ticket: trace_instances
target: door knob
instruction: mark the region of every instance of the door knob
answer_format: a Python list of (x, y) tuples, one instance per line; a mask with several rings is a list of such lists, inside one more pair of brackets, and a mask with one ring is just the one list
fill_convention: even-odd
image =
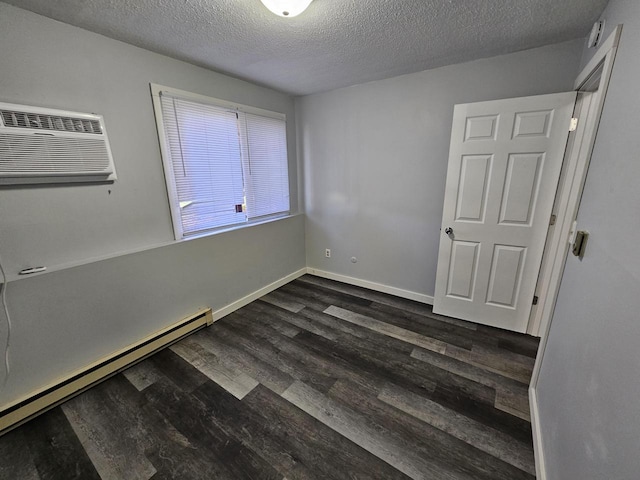
[(447, 227), (446, 229), (445, 227), (445, 232), (448, 236), (449, 235), (453, 234), (453, 229), (451, 227)]

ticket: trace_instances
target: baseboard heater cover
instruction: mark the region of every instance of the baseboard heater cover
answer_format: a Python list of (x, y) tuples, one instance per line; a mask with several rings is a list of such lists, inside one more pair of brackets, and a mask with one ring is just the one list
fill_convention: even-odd
[(0, 408), (0, 435), (5, 433), (38, 415), (52, 408), (136, 363), (189, 335), (196, 331), (213, 323), (213, 317), (211, 308), (205, 308), (174, 324), (167, 327), (140, 341), (113, 353), (43, 388), (30, 393), (25, 397)]

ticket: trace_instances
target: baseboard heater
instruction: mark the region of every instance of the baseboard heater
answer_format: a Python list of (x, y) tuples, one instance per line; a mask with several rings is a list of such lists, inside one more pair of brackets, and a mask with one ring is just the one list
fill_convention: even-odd
[(213, 318), (211, 308), (200, 310), (194, 314), (174, 324), (169, 326), (138, 342), (113, 353), (47, 386), (30, 393), (25, 397), (0, 408), (0, 435), (5, 433), (38, 415), (52, 408), (136, 363), (198, 330), (213, 323)]

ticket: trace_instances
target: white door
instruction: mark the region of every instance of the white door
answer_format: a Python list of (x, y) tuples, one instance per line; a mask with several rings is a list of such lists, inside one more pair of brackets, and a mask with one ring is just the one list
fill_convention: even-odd
[(576, 92), (475, 103), (455, 105), (445, 195), (433, 312), (519, 332), (526, 331), (569, 131), (570, 122), (576, 98)]

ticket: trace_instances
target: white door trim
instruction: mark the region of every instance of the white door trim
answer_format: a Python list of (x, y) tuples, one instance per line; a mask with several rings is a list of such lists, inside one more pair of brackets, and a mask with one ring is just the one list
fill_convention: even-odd
[(553, 237), (558, 240), (551, 245), (543, 260), (543, 274), (547, 274), (544, 298), (540, 297), (540, 302), (531, 319), (528, 333), (541, 336), (541, 338), (529, 390), (537, 480), (547, 480), (544, 459), (544, 447), (539, 416), (537, 386), (546, 347), (557, 296), (561, 282), (568, 251), (568, 240), (573, 222), (576, 218), (601, 116), (623, 25), (618, 25), (577, 77), (573, 88), (579, 92), (592, 92), (587, 108), (587, 115), (578, 121), (583, 122), (581, 135), (576, 135), (574, 143), (565, 160), (574, 167), (565, 176), (558, 204), (558, 212), (563, 212), (557, 218), (556, 229), (559, 233)]
[(564, 158), (561, 175), (557, 190), (552, 213), (556, 216), (556, 225), (549, 227), (545, 248), (539, 272), (535, 293), (539, 300), (532, 308), (526, 333), (536, 336), (541, 336), (543, 320), (549, 321), (550, 311), (555, 303), (555, 298), (561, 277), (561, 270), (564, 264), (569, 246), (568, 242), (569, 234), (575, 214), (570, 207), (576, 199), (577, 189), (572, 188), (577, 172), (584, 161), (580, 151), (584, 145), (585, 135), (590, 130), (595, 116), (593, 111), (596, 107), (594, 100), (595, 93), (587, 92), (579, 92), (573, 116), (579, 119), (578, 127), (575, 131), (570, 133)]
[(558, 196), (554, 210), (557, 216), (557, 220), (542, 261), (540, 277), (536, 294), (539, 298), (539, 304), (532, 311), (527, 332), (532, 335), (543, 337), (548, 329), (553, 312), (567, 253), (566, 241), (576, 216), (591, 156), (618, 45), (623, 25), (618, 25), (578, 76), (573, 88), (579, 92), (593, 92), (588, 100), (583, 99), (583, 108), (578, 113), (579, 123), (565, 155), (568, 168), (562, 179), (558, 189)]
[(536, 336), (544, 337), (549, 327), (566, 257), (566, 240), (576, 217), (600, 119), (622, 29), (622, 25), (618, 25), (578, 76), (573, 88), (579, 92), (593, 92), (588, 107), (579, 112), (580, 116), (578, 128), (571, 144), (573, 148), (568, 148), (565, 157), (568, 167), (566, 172), (558, 189), (559, 194), (554, 211), (557, 215), (555, 230), (556, 234), (550, 238), (551, 244), (545, 251), (541, 268), (541, 274), (537, 294), (540, 300), (538, 306), (532, 312), (527, 333)]

